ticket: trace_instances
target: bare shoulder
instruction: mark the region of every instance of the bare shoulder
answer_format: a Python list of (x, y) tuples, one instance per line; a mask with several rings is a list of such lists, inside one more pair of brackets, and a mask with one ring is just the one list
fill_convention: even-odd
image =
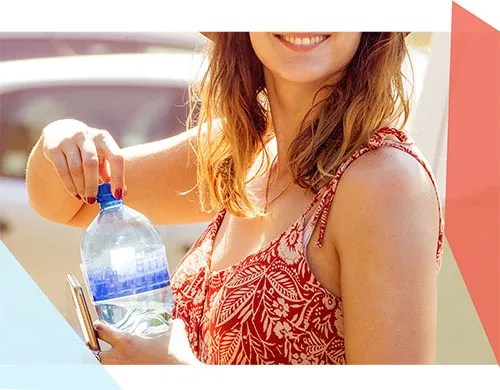
[(352, 201), (357, 198), (364, 202), (387, 200), (396, 204), (408, 202), (407, 206), (415, 206), (426, 201), (437, 207), (436, 193), (431, 180), (424, 166), (413, 156), (406, 152), (391, 146), (384, 146), (362, 155), (350, 164), (339, 181), (335, 198), (340, 202), (343, 197)]
[(422, 239), (435, 240), (439, 217), (436, 193), (430, 177), (424, 167), (415, 157), (404, 151), (391, 146), (383, 146), (377, 149), (364, 154), (351, 163), (342, 176), (338, 184), (331, 212), (329, 216), (332, 227), (330, 236), (337, 241), (343, 238), (348, 240), (352, 239), (356, 232), (364, 234), (371, 234), (378, 239), (386, 239), (397, 229), (403, 235), (420, 234), (423, 229), (427, 232)]
[(406, 152), (394, 147), (388, 146), (383, 146), (364, 154), (351, 163), (344, 173), (338, 187), (339, 192), (348, 190), (361, 189), (373, 191), (376, 193), (380, 191), (390, 196), (396, 196), (392, 191), (396, 190), (411, 191), (413, 193), (423, 191), (433, 190), (433, 185), (425, 169), (419, 161), (413, 156)]

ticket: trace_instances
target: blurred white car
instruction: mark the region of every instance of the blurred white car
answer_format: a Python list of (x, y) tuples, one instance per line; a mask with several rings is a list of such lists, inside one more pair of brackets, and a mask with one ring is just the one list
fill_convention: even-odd
[(173, 48), (195, 50), (200, 50), (205, 46), (206, 38), (198, 32), (4, 32), (0, 31), (0, 61), (17, 60), (44, 57), (105, 54), (134, 53), (155, 53), (168, 52)]
[[(168, 53), (146, 54), (76, 56), (0, 62), (0, 237), (49, 298), (71, 324), (78, 329), (74, 308), (63, 276), (71, 271), (82, 281), (80, 269), (80, 246), (83, 230), (52, 223), (39, 217), (29, 206), (24, 180), (26, 163), (30, 151), (39, 137), (42, 128), (51, 121), (61, 118), (77, 118), (90, 125), (109, 130), (122, 147), (165, 138), (183, 131), (187, 112), (187, 86), (190, 79), (199, 75), (202, 64), (201, 57), (191, 51), (172, 50)], [(170, 271), (173, 271), (182, 257), (206, 225), (160, 226), (167, 249)]]

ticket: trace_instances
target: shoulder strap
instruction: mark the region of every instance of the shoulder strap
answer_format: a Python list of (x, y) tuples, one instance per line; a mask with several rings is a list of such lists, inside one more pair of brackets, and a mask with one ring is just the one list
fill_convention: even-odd
[[(342, 175), (350, 164), (362, 155), (383, 145), (393, 146), (410, 154), (418, 160), (424, 167), (429, 175), (436, 192), (438, 200), (439, 212), (440, 219), (438, 245), (436, 255), (437, 261), (436, 265), (439, 272), (443, 248), (444, 222), (442, 217), (441, 204), (434, 176), (426, 160), (409, 147), (413, 142), (409, 135), (398, 129), (385, 127), (378, 129), (369, 139), (366, 145), (350, 156), (344, 163), (340, 165), (334, 177), (323, 187), (317, 202), (313, 203), (307, 212), (309, 212), (312, 206), (318, 205), (308, 224), (309, 231), (312, 231), (318, 222), (320, 223), (319, 236), (315, 245), (319, 249), (323, 244), (328, 216), (332, 201), (334, 197), (338, 183)], [(386, 140), (384, 136), (388, 134), (396, 136), (399, 141)]]
[(359, 149), (340, 165), (332, 179), (326, 183), (317, 207), (308, 224), (312, 231), (319, 221), (320, 225), (319, 236), (316, 242), (316, 247), (321, 248), (323, 244), (328, 216), (332, 201), (334, 197), (339, 180), (350, 164), (362, 155), (381, 146), (384, 142), (384, 134), (390, 134), (394, 135), (402, 142), (408, 142), (408, 136), (401, 131), (393, 128), (380, 128), (373, 133), (365, 146)]
[(336, 184), (350, 163), (363, 154), (381, 145), (384, 141), (384, 134), (394, 134), (402, 142), (409, 143), (409, 137), (401, 131), (393, 128), (379, 128), (369, 139), (367, 145), (352, 155), (342, 164), (338, 168), (334, 177), (325, 183), (316, 195), (312, 201), (303, 213), (301, 218), (304, 218), (319, 202), (319, 206), (312, 218), (312, 221), (317, 222), (317, 215), (319, 210), (324, 208), (325, 205), (329, 204), (328, 197), (329, 195), (333, 197), (335, 190)]

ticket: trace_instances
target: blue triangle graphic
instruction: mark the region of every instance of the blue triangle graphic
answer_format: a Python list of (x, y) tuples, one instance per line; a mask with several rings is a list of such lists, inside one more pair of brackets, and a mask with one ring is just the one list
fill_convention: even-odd
[(97, 361), (71, 327), (34, 282), (4, 244), (0, 240), (0, 388), (71, 389), (115, 389), (119, 388), (107, 371)]

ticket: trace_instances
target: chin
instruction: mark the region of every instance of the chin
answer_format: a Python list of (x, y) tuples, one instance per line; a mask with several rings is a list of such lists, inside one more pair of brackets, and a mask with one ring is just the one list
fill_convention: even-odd
[(331, 84), (336, 80), (336, 76), (338, 73), (319, 68), (316, 66), (291, 66), (288, 64), (283, 64), (283, 66), (277, 67), (276, 71), (272, 73), (276, 79), (276, 76), (283, 81), (299, 85), (309, 84), (312, 85), (316, 85), (320, 87), (324, 85)]
[(305, 84), (316, 84), (320, 86), (333, 83), (354, 55), (359, 43), (360, 33), (291, 33), (283, 32), (281, 33), (250, 33), (251, 41), (255, 52), (267, 71), (268, 75), (290, 83)]

